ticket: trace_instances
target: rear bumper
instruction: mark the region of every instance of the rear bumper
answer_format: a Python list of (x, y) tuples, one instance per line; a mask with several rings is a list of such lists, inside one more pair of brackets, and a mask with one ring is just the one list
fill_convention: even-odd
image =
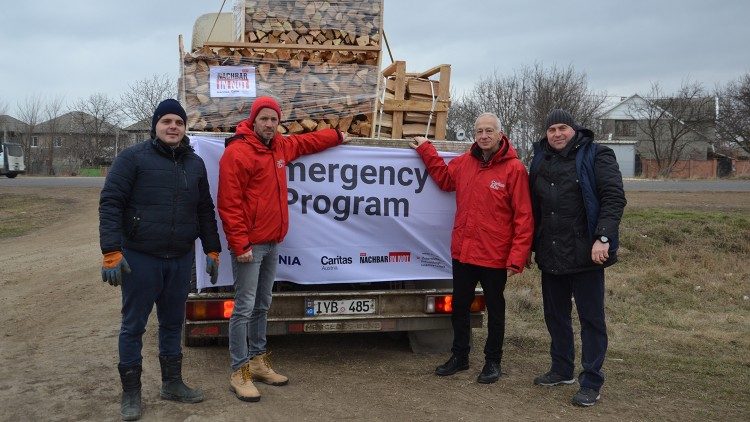
[[(450, 314), (425, 313), (426, 296), (451, 294), (451, 289), (415, 289), (417, 290), (304, 292), (274, 292), (272, 305), (269, 311), (267, 334), (274, 335), (336, 332), (378, 332), (439, 330), (452, 328)], [(345, 315), (305, 316), (305, 302), (309, 298), (322, 299), (377, 298), (377, 313), (362, 315)], [(228, 337), (228, 319), (199, 321), (185, 320), (185, 339), (214, 338)], [(231, 294), (190, 294), (188, 301), (205, 300), (224, 300), (233, 298)], [(482, 312), (471, 313), (471, 328), (482, 327)], [(477, 289), (476, 294), (483, 295), (481, 289)]]

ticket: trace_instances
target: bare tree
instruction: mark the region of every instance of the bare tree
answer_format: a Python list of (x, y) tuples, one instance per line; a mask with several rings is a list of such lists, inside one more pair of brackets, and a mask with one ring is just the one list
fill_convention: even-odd
[(708, 131), (713, 122), (714, 102), (700, 83), (686, 80), (681, 85), (676, 92), (667, 95), (658, 83), (653, 83), (649, 92), (641, 96), (645, 101), (633, 101), (627, 112), (636, 123), (637, 131), (645, 144), (643, 150), (652, 155), (656, 163), (660, 176), (668, 176), (680, 160), (691, 158), (705, 158), (705, 152), (701, 154), (698, 142), (713, 142), (713, 138)]
[[(32, 142), (36, 128), (39, 123), (43, 107), (41, 96), (38, 94), (29, 94), (22, 101), (17, 104), (18, 116), (19, 120), (25, 124), (25, 133), (21, 141), (24, 149), (24, 154), (31, 164), (32, 157), (31, 150)], [(32, 167), (28, 172), (38, 171)]]
[(64, 96), (57, 96), (47, 100), (43, 107), (43, 115), (45, 119), (45, 131), (49, 138), (43, 147), (47, 149), (47, 152), (45, 161), (47, 166), (47, 175), (55, 175), (54, 163), (55, 139), (61, 139), (61, 133), (63, 129), (59, 117), (63, 114), (64, 104)]
[(718, 103), (717, 122), (717, 128), (720, 138), (738, 146), (750, 154), (750, 71), (736, 80), (729, 83), (723, 88), (717, 90)]
[(72, 144), (71, 148), (78, 157), (87, 165), (95, 165), (111, 161), (116, 154), (117, 144), (119, 133), (119, 125), (122, 119), (119, 105), (105, 94), (98, 93), (76, 101), (71, 108), (74, 110), (73, 121), (77, 127), (77, 131), (81, 133), (81, 138)]
[(591, 127), (606, 98), (606, 93), (593, 93), (588, 87), (586, 74), (575, 71), (571, 66), (564, 68), (553, 67), (545, 68), (538, 64), (521, 68), (512, 75), (502, 76), (496, 73), (478, 81), (470, 92), (462, 97), (452, 105), (449, 115), (449, 127), (455, 132), (459, 127), (473, 138), (473, 122), (481, 112), (492, 112), (500, 117), (504, 132), (508, 135), (522, 160), (528, 163), (533, 153), (533, 143), (545, 134), (544, 121), (549, 111), (556, 108), (562, 108), (571, 112), (583, 126)]
[(124, 115), (134, 123), (139, 122), (145, 119), (150, 119), (157, 105), (163, 100), (169, 98), (176, 98), (177, 92), (175, 79), (166, 74), (158, 75), (156, 74), (149, 78), (145, 78), (129, 85), (129, 90), (122, 95), (120, 101)]

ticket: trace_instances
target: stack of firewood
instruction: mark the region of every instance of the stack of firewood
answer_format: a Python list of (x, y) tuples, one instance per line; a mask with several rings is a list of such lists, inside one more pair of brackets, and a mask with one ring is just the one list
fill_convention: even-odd
[(209, 43), (192, 52), (183, 54), (183, 74), (180, 82), (188, 113), (188, 126), (189, 130), (232, 132), (240, 121), (247, 118), (254, 97), (241, 98), (211, 97), (209, 87), (210, 68), (214, 66), (254, 66), (257, 96), (270, 95), (279, 100), (282, 110), (282, 123), (279, 129), (282, 133), (301, 133), (331, 127), (359, 136), (370, 136), (377, 92), (382, 18), (382, 1), (245, 0), (244, 7), (235, 7), (236, 17), (245, 23), (239, 42)]
[(296, 44), (309, 45), (337, 45), (380, 46), (380, 29), (382, 25), (382, 4), (378, 1), (356, 1), (270, 0), (245, 0), (243, 9), (234, 11), (242, 14), (243, 19), (239, 19), (244, 25), (236, 41), (248, 42)]
[(331, 127), (360, 136), (369, 136), (371, 131), (371, 114), (373, 110), (378, 76), (378, 52), (326, 51), (311, 51), (307, 50), (213, 47), (205, 47), (184, 56), (184, 89), (188, 112), (188, 126), (190, 130), (232, 132), (238, 123), (249, 115), (249, 110), (254, 98), (212, 98), (209, 94), (209, 67), (214, 66), (254, 66), (256, 71), (257, 96), (268, 95), (275, 97), (280, 103), (282, 111), (282, 123), (279, 129), (283, 133), (300, 133)]

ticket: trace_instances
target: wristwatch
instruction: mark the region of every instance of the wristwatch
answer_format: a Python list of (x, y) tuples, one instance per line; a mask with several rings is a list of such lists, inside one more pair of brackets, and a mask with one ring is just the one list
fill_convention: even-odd
[(609, 243), (609, 238), (607, 236), (601, 235), (603, 236), (599, 236), (598, 239), (601, 243)]

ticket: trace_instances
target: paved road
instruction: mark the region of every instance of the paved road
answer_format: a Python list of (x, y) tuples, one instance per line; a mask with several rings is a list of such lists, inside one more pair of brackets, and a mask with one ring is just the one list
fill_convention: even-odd
[[(624, 182), (626, 191), (653, 191), (676, 192), (719, 191), (730, 192), (750, 192), (750, 180), (654, 180), (628, 179)], [(104, 181), (104, 177), (51, 177), (19, 176), (14, 179), (0, 178), (0, 187), (7, 186), (34, 187), (101, 187)]]

